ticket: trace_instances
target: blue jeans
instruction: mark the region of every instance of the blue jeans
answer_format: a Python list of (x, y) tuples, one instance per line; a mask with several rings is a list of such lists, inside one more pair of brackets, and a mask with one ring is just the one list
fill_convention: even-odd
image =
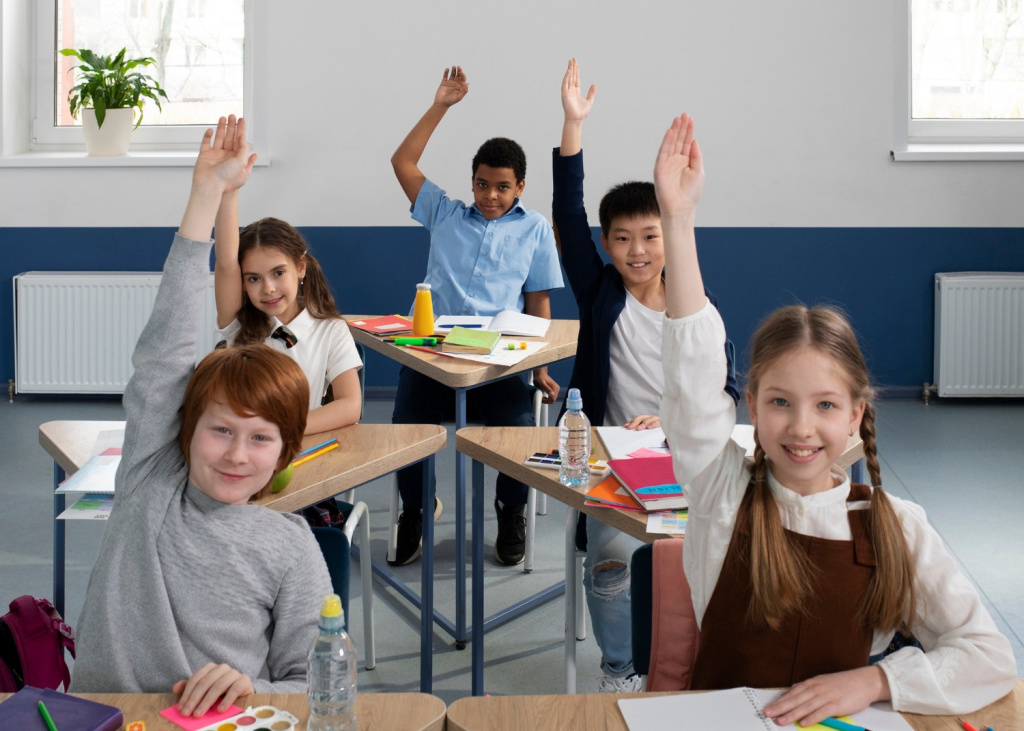
[[(455, 395), (452, 389), (403, 365), (400, 371), (392, 422), (396, 424), (435, 424), (454, 418)], [(529, 389), (522, 377), (511, 377), (469, 390), (467, 394), (467, 419), (476, 418), (488, 426), (536, 426)], [(422, 472), (418, 465), (397, 471), (397, 482), (404, 510), (422, 510)], [(504, 506), (521, 506), (527, 503), (528, 489), (526, 485), (499, 473), (496, 483), (496, 496)]]
[(642, 542), (588, 515), (586, 519), (587, 549), (584, 565), (584, 586), (595, 639), (602, 653), (602, 669), (607, 676), (621, 678), (634, 673), (631, 638), (630, 574), (630, 561), (634, 552)]

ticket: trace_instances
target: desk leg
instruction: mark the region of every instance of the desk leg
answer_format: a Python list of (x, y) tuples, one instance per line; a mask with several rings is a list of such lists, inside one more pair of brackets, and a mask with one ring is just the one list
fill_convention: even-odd
[(565, 665), (565, 694), (576, 694), (576, 632), (577, 600), (578, 594), (576, 588), (581, 580), (576, 571), (577, 565), (575, 540), (579, 511), (567, 505), (567, 513), (565, 539), (565, 623), (564, 645)]
[(865, 475), (865, 460), (863, 457), (851, 466), (851, 482), (864, 484)]
[[(456, 649), (464, 650), (467, 637), (466, 624), (466, 507), (465, 502), (466, 468), (466, 456), (456, 451), (456, 513), (455, 517), (456, 539)], [(455, 388), (455, 424), (456, 432), (466, 426), (466, 389)], [(484, 489), (481, 480), (480, 490)]]
[(433, 503), (435, 490), (432, 478), (434, 474), (434, 455), (420, 462), (423, 470), (422, 485), (424, 516), (422, 531), (421, 582), (421, 674), (420, 691), (428, 694), (432, 692), (432, 655), (433, 621), (434, 539)]
[(65, 523), (57, 517), (65, 510), (65, 494), (55, 492), (60, 483), (65, 480), (65, 472), (55, 461), (54, 466), (53, 531), (53, 603), (60, 616), (67, 617), (64, 613), (65, 593)]
[(477, 696), (483, 695), (484, 629), (483, 535), (484, 513), (484, 464), (473, 459), (472, 466), (472, 639), (472, 695)]

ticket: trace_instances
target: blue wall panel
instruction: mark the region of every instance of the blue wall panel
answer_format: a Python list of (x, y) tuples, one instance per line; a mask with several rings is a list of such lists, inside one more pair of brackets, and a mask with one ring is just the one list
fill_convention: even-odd
[[(847, 312), (858, 332), (876, 384), (889, 387), (893, 395), (910, 395), (932, 378), (933, 320), (933, 284), (935, 272), (977, 270), (1024, 271), (1024, 229), (842, 228), (705, 228), (698, 231), (699, 250), (706, 284), (716, 294), (731, 338), (738, 345), (740, 370), (745, 367), (747, 342), (758, 321), (772, 308), (793, 302), (837, 304)], [(388, 313), (408, 311), (416, 284), (425, 272), (428, 241), (425, 231), (415, 227), (307, 227), (302, 229), (331, 281), (340, 309), (347, 313)], [(0, 228), (0, 279), (11, 285), (13, 275), (29, 270), (160, 270), (173, 233), (171, 228)], [(7, 294), (0, 309), (0, 379), (14, 377), (13, 316)], [(371, 355), (367, 370), (368, 387), (394, 386), (398, 367), (381, 356)], [(551, 294), (554, 317), (576, 318), (575, 303), (567, 289)], [(566, 362), (551, 369), (564, 389), (571, 367)]]

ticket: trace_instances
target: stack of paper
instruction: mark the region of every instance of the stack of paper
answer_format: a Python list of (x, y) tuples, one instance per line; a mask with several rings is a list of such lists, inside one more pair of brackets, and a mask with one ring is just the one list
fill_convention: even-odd
[(435, 321), (435, 332), (445, 333), (453, 327), (458, 326), (495, 331), (505, 335), (536, 337), (542, 337), (546, 334), (551, 320), (511, 310), (506, 310), (492, 317), (482, 316), (440, 316)]

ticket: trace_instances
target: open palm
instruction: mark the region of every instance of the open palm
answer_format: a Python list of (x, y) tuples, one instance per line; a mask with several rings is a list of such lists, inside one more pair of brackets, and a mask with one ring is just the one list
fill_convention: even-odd
[(689, 115), (684, 114), (673, 120), (672, 126), (666, 132), (659, 151), (654, 170), (655, 187), (661, 213), (667, 215), (693, 213), (700, 198), (704, 182), (704, 171), (700, 149), (694, 137), (694, 124)]
[(573, 121), (582, 121), (587, 117), (592, 107), (594, 98), (596, 94), (596, 85), (590, 85), (586, 98), (582, 96), (580, 92), (579, 69), (577, 61), (574, 57), (570, 61), (561, 86), (561, 97), (565, 120)]
[(468, 83), (466, 75), (460, 66), (453, 66), (444, 70), (441, 83), (435, 95), (435, 103), (449, 107), (460, 101), (468, 92)]
[(235, 121), (233, 115), (230, 119), (220, 118), (215, 134), (209, 129), (203, 139), (194, 173), (195, 181), (217, 179), (223, 183), (225, 191), (235, 190), (243, 186), (248, 179), (257, 156), (249, 152), (249, 144), (245, 137), (245, 120)]

